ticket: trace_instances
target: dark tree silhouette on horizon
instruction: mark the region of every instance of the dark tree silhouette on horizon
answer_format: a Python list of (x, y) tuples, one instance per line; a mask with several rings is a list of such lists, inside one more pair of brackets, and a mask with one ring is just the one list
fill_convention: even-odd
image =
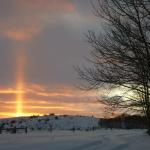
[[(99, 33), (93, 31), (89, 31), (86, 36), (87, 36), (88, 43), (92, 46), (91, 55), (89, 59), (92, 64), (92, 67), (77, 67), (76, 69), (78, 73), (80, 78), (84, 81), (87, 89), (98, 89), (103, 86), (108, 86), (112, 88), (124, 88), (126, 91), (123, 97), (119, 95), (117, 99), (111, 98), (108, 100), (99, 100), (102, 102), (109, 105), (114, 106), (116, 105), (121, 108), (127, 108), (142, 112), (146, 116), (148, 128), (148, 132), (150, 135), (150, 0), (97, 0), (92, 5), (94, 9), (94, 14), (99, 18), (100, 18), (103, 25), (103, 31)], [(134, 93), (129, 97), (127, 96), (129, 92)]]

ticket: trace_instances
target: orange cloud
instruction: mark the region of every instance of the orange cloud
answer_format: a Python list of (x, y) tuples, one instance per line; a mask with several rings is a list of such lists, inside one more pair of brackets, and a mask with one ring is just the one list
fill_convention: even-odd
[(4, 31), (3, 34), (4, 36), (13, 40), (18, 41), (28, 41), (29, 40), (34, 36), (39, 33), (40, 29), (39, 31), (39, 28), (26, 28), (22, 29), (18, 29), (20, 30), (15, 29), (11, 29), (7, 31)]
[[(90, 115), (90, 114), (94, 115), (95, 113), (99, 114), (99, 110), (103, 110), (102, 109), (104, 106), (98, 102), (97, 103), (96, 97), (97, 99), (97, 92), (87, 91), (89, 92), (81, 91), (81, 90), (71, 86), (63, 85), (57, 85), (51, 84), (51, 86), (46, 86), (33, 84), (29, 84), (25, 86), (31, 88), (27, 90), (26, 93), (28, 93), (26, 97), (27, 99), (25, 106), (36, 106), (29, 110), (29, 107), (26, 111), (28, 112), (28, 110), (31, 111), (35, 109), (35, 112), (37, 112), (37, 110), (40, 110), (40, 112), (47, 113), (49, 112), (59, 114), (78, 114), (83, 115), (81, 114), (86, 114)], [(36, 101), (36, 105), (35, 103)]]
[[(36, 35), (40, 32), (40, 30), (38, 26), (32, 27), (31, 23), (30, 25), (26, 25), (22, 23), (19, 25), (20, 24), (16, 22), (15, 24), (13, 20), (10, 20), (10, 21), (6, 19), (5, 23), (0, 22), (0, 36), (2, 36), (10, 39), (16, 41), (27, 41), (34, 37)], [(19, 18), (18, 21), (19, 23)], [(14, 19), (15, 21), (15, 18)], [(21, 23), (21, 20), (20, 21)]]
[(69, 97), (74, 96), (72, 94), (68, 93), (58, 93), (54, 92), (50, 93), (46, 93), (42, 92), (44, 93), (37, 93), (37, 95), (49, 97), (53, 97), (60, 96)]
[(7, 89), (0, 89), (0, 94), (14, 94), (23, 93), (25, 92), (21, 90)]
[(97, 92), (93, 91), (83, 91), (72, 86), (62, 85), (51, 85), (51, 87), (47, 87), (42, 85), (36, 84), (27, 84), (26, 87), (31, 87), (27, 89), (26, 92), (27, 93), (33, 94), (45, 97), (69, 97), (76, 98), (74, 97), (79, 98), (88, 98), (88, 97), (93, 99), (94, 100), (97, 96)]
[(5, 33), (6, 37), (19, 41), (23, 41), (27, 40), (31, 38), (31, 35), (29, 34), (24, 33), (26, 32), (20, 31), (16, 31), (18, 32), (13, 31), (9, 31)]
[(6, 10), (10, 14), (2, 21), (0, 21), (0, 35), (4, 36), (13, 40), (20, 41), (27, 41), (31, 39), (37, 35), (43, 28), (49, 24), (54, 23), (58, 21), (61, 15), (65, 13), (73, 13), (76, 9), (74, 4), (69, 0), (16, 0), (12, 1), (12, 7), (10, 12), (10, 10)]
[[(74, 87), (67, 85), (51, 84), (51, 86), (46, 86), (38, 84), (33, 84), (29, 83), (31, 84), (24, 84), (25, 88), (23, 90), (25, 91), (20, 91), (13, 89), (2, 89), (1, 88), (0, 93), (7, 93), (18, 94), (18, 92), (24, 92), (24, 97), (22, 101), (22, 115), (35, 114), (47, 114), (51, 113), (60, 114), (83, 115), (93, 115), (97, 116), (100, 115), (104, 106), (96, 101), (97, 93), (92, 91), (84, 92), (79, 89), (77, 89)], [(15, 117), (16, 113), (15, 112), (17, 102), (13, 99), (9, 100), (5, 99), (1, 99), (0, 102), (1, 111), (0, 112), (4, 112), (5, 109), (6, 113), (7, 114), (12, 113)]]

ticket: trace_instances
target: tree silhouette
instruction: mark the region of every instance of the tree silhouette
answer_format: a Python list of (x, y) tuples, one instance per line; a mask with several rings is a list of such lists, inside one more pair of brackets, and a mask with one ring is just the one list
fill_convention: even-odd
[[(124, 95), (117, 95), (121, 97), (120, 99), (101, 100), (101, 102), (111, 105), (115, 103), (121, 108), (125, 108), (134, 109), (140, 111), (144, 113), (147, 119), (148, 128), (148, 132), (150, 135), (150, 0), (97, 0), (93, 5), (95, 15), (100, 18), (104, 26), (103, 31), (98, 34), (93, 31), (89, 31), (86, 36), (89, 43), (93, 48), (91, 52), (91, 56), (89, 59), (92, 64), (92, 67), (83, 67), (85, 68), (78, 67), (76, 68), (80, 78), (86, 83), (86, 88), (91, 89), (98, 89), (102, 86), (108, 85), (112, 88), (122, 88), (126, 91)], [(127, 95), (132, 92), (132, 95), (129, 96)]]

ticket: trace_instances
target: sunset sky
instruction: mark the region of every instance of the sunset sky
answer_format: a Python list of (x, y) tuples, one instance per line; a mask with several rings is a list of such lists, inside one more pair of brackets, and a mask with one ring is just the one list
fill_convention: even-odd
[(87, 115), (94, 115), (98, 117), (103, 117), (103, 106), (96, 101), (97, 97), (102, 95), (103, 91), (99, 92), (99, 94), (95, 91), (82, 91), (75, 86), (81, 83), (80, 82), (73, 66), (80, 65), (89, 65), (84, 58), (89, 56), (89, 51), (91, 48), (86, 41), (84, 34), (90, 29), (99, 30), (99, 19), (93, 15), (90, 0), (0, 0), (0, 118), (25, 115), (56, 113), (55, 114)]

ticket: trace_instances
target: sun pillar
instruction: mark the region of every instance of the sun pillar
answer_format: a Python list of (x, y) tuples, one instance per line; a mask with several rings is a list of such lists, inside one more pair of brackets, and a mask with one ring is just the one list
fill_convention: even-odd
[(16, 98), (16, 114), (17, 118), (19, 116), (23, 116), (23, 106), (24, 90), (24, 79), (25, 63), (25, 56), (24, 49), (22, 48), (18, 49), (17, 48), (16, 63), (17, 67), (16, 72), (16, 82), (17, 82), (16, 84), (17, 88), (16, 86), (18, 93), (17, 91)]

